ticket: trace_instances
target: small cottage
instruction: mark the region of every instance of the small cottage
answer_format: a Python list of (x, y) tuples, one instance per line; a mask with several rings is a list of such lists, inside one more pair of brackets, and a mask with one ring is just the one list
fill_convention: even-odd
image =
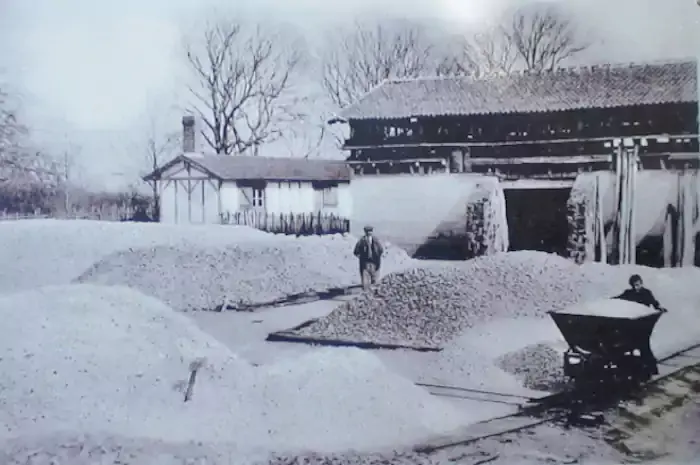
[(345, 219), (351, 216), (352, 200), (349, 189), (350, 179), (350, 168), (342, 161), (246, 156), (209, 155), (194, 152), (194, 117), (185, 116), (183, 120), (183, 153), (144, 177), (144, 181), (157, 183), (160, 197), (160, 219), (161, 223), (188, 224), (221, 223), (221, 218), (245, 212), (254, 212), (264, 216), (276, 217), (293, 214), (331, 214)]

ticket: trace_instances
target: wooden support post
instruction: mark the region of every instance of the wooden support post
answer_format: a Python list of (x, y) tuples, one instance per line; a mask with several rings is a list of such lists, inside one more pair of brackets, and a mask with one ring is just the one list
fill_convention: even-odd
[(639, 152), (638, 144), (634, 141), (630, 147), (624, 147), (621, 143), (617, 144), (615, 165), (616, 177), (616, 223), (615, 232), (617, 255), (617, 264), (634, 264), (636, 260), (636, 241), (634, 223), (635, 219), (634, 215), (637, 165), (637, 156)]
[(629, 168), (630, 174), (629, 191), (629, 229), (628, 233), (629, 237), (629, 264), (633, 265), (637, 263), (637, 229), (635, 225), (636, 224), (637, 196), (637, 176), (639, 169), (639, 144), (635, 144), (633, 149), (629, 153)]
[(602, 191), (600, 187), (600, 177), (596, 175), (595, 184), (593, 216), (594, 256), (596, 261), (603, 263), (607, 263), (607, 243), (604, 228), (602, 201)]
[(628, 178), (627, 187), (627, 260), (626, 263), (632, 265), (637, 264), (637, 239), (635, 235), (635, 220), (637, 181), (637, 169), (638, 171), (637, 156), (639, 153), (639, 145), (635, 143), (634, 148), (627, 150)]
[(614, 263), (618, 264), (622, 263), (622, 257), (623, 253), (621, 241), (621, 211), (622, 213), (621, 187), (623, 179), (623, 171), (622, 167), (623, 161), (623, 149), (620, 143), (615, 150), (615, 159), (614, 163), (615, 171), (615, 203), (614, 201), (615, 209), (613, 235), (614, 241), (613, 252), (615, 256)]
[(176, 179), (173, 183), (174, 187), (174, 224), (178, 224), (179, 220), (178, 199), (178, 182)]
[(696, 198), (698, 185), (696, 176), (689, 170), (679, 173), (679, 199), (678, 210), (679, 218), (678, 225), (677, 244), (678, 256), (676, 261), (678, 266), (682, 267), (689, 266), (693, 266), (695, 261), (695, 236), (697, 232), (695, 213), (697, 206)]

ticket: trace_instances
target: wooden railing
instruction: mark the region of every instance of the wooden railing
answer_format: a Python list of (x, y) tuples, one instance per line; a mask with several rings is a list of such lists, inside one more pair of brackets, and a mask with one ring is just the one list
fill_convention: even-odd
[(221, 220), (222, 224), (246, 226), (273, 233), (303, 236), (341, 234), (348, 233), (350, 229), (350, 220), (333, 214), (319, 212), (315, 213), (291, 214), (273, 214), (252, 210), (248, 211), (222, 214)]

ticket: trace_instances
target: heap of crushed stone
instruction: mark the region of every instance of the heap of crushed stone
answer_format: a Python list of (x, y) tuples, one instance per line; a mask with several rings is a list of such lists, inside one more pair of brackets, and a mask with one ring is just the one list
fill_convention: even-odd
[(302, 456), (292, 457), (280, 455), (274, 455), (267, 460), (255, 465), (441, 465), (443, 462), (429, 456), (411, 452), (394, 452), (391, 454), (359, 454), (351, 452), (327, 456), (312, 453)]
[[(61, 430), (86, 432), (112, 428), (125, 432), (152, 427), (155, 435), (164, 429), (166, 412), (183, 405), (183, 393), (174, 387), (189, 377), (189, 363), (201, 358), (219, 369), (240, 372), (247, 364), (199, 329), (185, 316), (176, 313), (160, 302), (124, 287), (75, 286), (54, 286), (0, 297), (0, 317), (3, 323), (0, 327), (0, 435), (37, 434)], [(204, 369), (197, 382), (207, 384), (207, 379), (218, 374)]]
[[(471, 419), (386, 367), (374, 354), (356, 349), (324, 349), (256, 368), (196, 328), (193, 322), (157, 300), (127, 288), (71, 284), (0, 297), (0, 393), (0, 450), (7, 452), (15, 448), (17, 458), (27, 451), (23, 463), (58, 463), (58, 459), (50, 461), (52, 453), (73, 453), (77, 450), (48, 450), (44, 462), (36, 458), (43, 447), (62, 434), (140, 438), (173, 443), (200, 442), (229, 444), (238, 454), (315, 452), (330, 454), (352, 450), (370, 452), (411, 444), (453, 430)], [(197, 375), (193, 398), (185, 404), (183, 394), (191, 362), (201, 358), (204, 362)], [(48, 441), (28, 450), (23, 447), (38, 437)], [(60, 463), (82, 463), (69, 456)], [(10, 463), (0, 452), (0, 463)], [(154, 460), (143, 463), (165, 463)]]
[(539, 252), (523, 251), (483, 256), (460, 264), (438, 265), (399, 272), (386, 276), (377, 287), (344, 304), (327, 316), (298, 331), (302, 335), (327, 338), (416, 346), (440, 346), (467, 328), (496, 318), (545, 317), (547, 311), (563, 309), (587, 296), (591, 281), (575, 264), (559, 256)]
[[(205, 245), (167, 246), (131, 249), (117, 252), (101, 260), (80, 276), (75, 282), (127, 286), (159, 299), (179, 311), (211, 309), (226, 302), (233, 307), (270, 302), (290, 295), (313, 291), (324, 291), (330, 288), (351, 286), (359, 284), (358, 260), (352, 254), (356, 239), (351, 236), (334, 235), (318, 237), (300, 237), (278, 236), (274, 239), (262, 241), (245, 241), (236, 245), (209, 247)], [(382, 272), (406, 268), (413, 260), (402, 250), (387, 244)]]
[[(498, 360), (533, 344), (543, 343), (555, 349), (560, 355), (565, 350), (566, 344), (556, 326), (549, 318), (530, 317), (528, 318), (498, 318), (487, 323), (479, 324), (461, 332), (458, 336), (444, 344), (442, 351), (433, 354), (421, 367), (420, 378), (430, 383), (469, 387), (533, 397), (539, 394), (533, 390), (524, 387), (521, 379), (499, 366)], [(525, 364), (530, 364), (526, 359)]]
[(524, 388), (540, 391), (552, 392), (560, 389), (566, 383), (562, 368), (562, 354), (547, 344), (541, 343), (527, 346), (523, 349), (508, 353), (496, 359), (496, 365), (504, 371), (513, 375), (520, 380)]
[(195, 225), (75, 220), (32, 219), (0, 222), (0, 243), (11, 246), (0, 247), (0, 292), (13, 292), (45, 286), (68, 284), (92, 265), (113, 253), (134, 248), (143, 248), (178, 245), (184, 247), (194, 244), (213, 246), (233, 245), (245, 241), (277, 240), (276, 235), (244, 226), (222, 225)]
[[(523, 378), (511, 371), (510, 375), (499, 364), (505, 356), (515, 358), (513, 365), (534, 373), (527, 378), (548, 378), (547, 372), (555, 378), (552, 389), (556, 390), (557, 373), (563, 364), (562, 355), (567, 345), (553, 320), (539, 317), (523, 318), (506, 317), (475, 325), (444, 344), (442, 352), (436, 353), (423, 377), (440, 380), (442, 384), (479, 387), (484, 389), (513, 392), (522, 391), (522, 395), (534, 396), (533, 388), (523, 389)], [(565, 313), (585, 313), (612, 316), (646, 315), (649, 309), (642, 307), (640, 314), (636, 304), (608, 297), (615, 296), (628, 286), (627, 281), (631, 274), (640, 274), (646, 285), (669, 311), (661, 316), (651, 336), (651, 349), (659, 359), (698, 343), (700, 339), (700, 315), (697, 310), (700, 299), (700, 268), (653, 269), (635, 265), (617, 266), (591, 263), (580, 266), (577, 281), (589, 283), (580, 289), (581, 301), (559, 310)], [(549, 355), (528, 347), (544, 343), (551, 348), (543, 348)], [(571, 276), (560, 276), (559, 281), (571, 279)], [(555, 359), (554, 350), (559, 354)]]
[(577, 304), (562, 310), (561, 313), (574, 315), (612, 318), (633, 319), (644, 317), (657, 313), (656, 309), (637, 303), (619, 299), (597, 299)]

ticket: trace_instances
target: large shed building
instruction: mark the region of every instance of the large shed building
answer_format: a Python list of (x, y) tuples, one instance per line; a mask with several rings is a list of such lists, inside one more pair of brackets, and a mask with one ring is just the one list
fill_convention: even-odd
[[(614, 168), (617, 146), (634, 148), (640, 170), (693, 171), (698, 168), (698, 66), (694, 59), (659, 63), (607, 65), (559, 69), (540, 73), (523, 72), (479, 79), (465, 77), (388, 80), (342, 112), (350, 127), (350, 136), (344, 144), (350, 154), (347, 160), (356, 175), (353, 192), (366, 192), (375, 202), (358, 197), (354, 199), (355, 216), (374, 223), (372, 210), (387, 211), (376, 204), (381, 192), (392, 188), (387, 178), (414, 175), (473, 173), (463, 182), (474, 182), (473, 174), (490, 175), (498, 178), (505, 191), (511, 250), (540, 250), (565, 254), (570, 241), (571, 218), (567, 218), (567, 203), (576, 179), (583, 173), (609, 171)], [(431, 240), (444, 218), (429, 218), (405, 205), (398, 215), (412, 216), (415, 224), (425, 221), (433, 223), (434, 229), (410, 241)], [(422, 205), (463, 201), (438, 187), (423, 194)], [(393, 223), (387, 219), (385, 235), (394, 236), (394, 231), (408, 226), (397, 217)]]

